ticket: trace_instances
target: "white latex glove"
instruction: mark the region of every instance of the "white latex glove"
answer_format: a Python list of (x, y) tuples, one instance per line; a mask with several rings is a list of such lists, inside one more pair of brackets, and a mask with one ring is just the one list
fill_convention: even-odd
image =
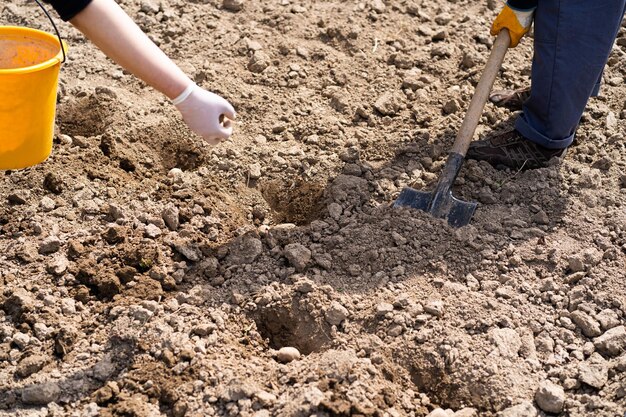
[(218, 95), (205, 90), (192, 83), (184, 92), (172, 101), (172, 102), (180, 112), (185, 122), (192, 131), (204, 138), (205, 141), (211, 145), (216, 145), (223, 141), (228, 139), (232, 134), (233, 129), (231, 121), (235, 119), (236, 113), (232, 105), (226, 100)]

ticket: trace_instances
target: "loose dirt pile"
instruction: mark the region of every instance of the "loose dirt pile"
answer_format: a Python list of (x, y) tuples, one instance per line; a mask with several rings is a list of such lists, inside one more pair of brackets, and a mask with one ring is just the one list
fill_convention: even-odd
[[(578, 132), (578, 139), (561, 164), (529, 172), (502, 171), (468, 160), (457, 182), (456, 195), (481, 202), (471, 226), (456, 230), (422, 213), (388, 207), (405, 184), (425, 189), (437, 178), (492, 43), (487, 29), (499, 6), (496, 2), (442, 1), (355, 2), (126, 0), (120, 2), (141, 27), (200, 84), (235, 103), (239, 116), (234, 140), (212, 150), (191, 135), (164, 98), (115, 66), (68, 25), (62, 26), (72, 50), (63, 70), (54, 153), (45, 164), (0, 176), (0, 415), (43, 416), (457, 416), (622, 416), (626, 407), (626, 83), (626, 30), (622, 29), (606, 70), (603, 96), (592, 100)], [(497, 88), (528, 85), (533, 45), (527, 40), (508, 55)], [(34, 5), (13, 2), (2, 6), (1, 22), (48, 29)], [(487, 105), (479, 134), (509, 127), (515, 114)]]

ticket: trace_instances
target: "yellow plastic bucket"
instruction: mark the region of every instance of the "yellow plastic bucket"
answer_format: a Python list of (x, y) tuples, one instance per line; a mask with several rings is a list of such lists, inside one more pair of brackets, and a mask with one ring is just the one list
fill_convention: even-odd
[(37, 164), (47, 159), (51, 152), (55, 117), (57, 92), (60, 66), (63, 59), (63, 52), (60, 41), (57, 37), (42, 31), (22, 27), (0, 26), (0, 170), (19, 169)]

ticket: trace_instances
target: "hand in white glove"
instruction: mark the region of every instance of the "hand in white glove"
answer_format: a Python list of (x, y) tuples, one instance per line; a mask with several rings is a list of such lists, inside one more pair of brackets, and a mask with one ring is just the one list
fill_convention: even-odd
[(233, 129), (231, 121), (235, 119), (236, 113), (232, 105), (226, 100), (218, 95), (205, 90), (192, 83), (181, 95), (172, 101), (182, 115), (184, 121), (193, 132), (204, 138), (205, 141), (211, 145), (216, 145), (223, 141), (228, 139), (232, 134)]

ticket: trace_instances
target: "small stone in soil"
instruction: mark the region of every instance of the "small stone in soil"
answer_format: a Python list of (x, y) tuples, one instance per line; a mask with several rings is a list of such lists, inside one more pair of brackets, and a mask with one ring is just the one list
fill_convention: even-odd
[(609, 373), (607, 362), (602, 356), (597, 353), (593, 353), (589, 360), (579, 365), (579, 381), (599, 390), (607, 383), (609, 378), (608, 371)]
[(184, 175), (183, 171), (179, 168), (173, 168), (168, 172), (167, 176), (172, 179), (173, 183), (182, 183), (184, 179)]
[(538, 411), (534, 405), (530, 401), (526, 401), (521, 403), (514, 406), (508, 408), (502, 411), (497, 415), (500, 417), (538, 417)]
[(459, 111), (460, 107), (457, 100), (453, 99), (447, 102), (446, 102), (444, 106), (443, 107), (443, 113), (447, 115), (455, 113)]
[(326, 320), (329, 324), (334, 325), (338, 325), (345, 320), (348, 316), (348, 310), (337, 301), (333, 301), (330, 306), (326, 313)]
[(383, 317), (388, 313), (393, 312), (394, 308), (392, 304), (384, 302), (379, 304), (376, 307), (376, 316), (379, 317)]
[(18, 205), (22, 205), (26, 203), (30, 197), (30, 191), (26, 190), (18, 190), (8, 195), (8, 202), (12, 204)]
[(270, 66), (271, 60), (269, 56), (264, 52), (259, 50), (260, 51), (255, 51), (248, 64), (248, 68), (251, 72), (256, 73), (261, 73)]
[(373, 0), (371, 3), (371, 7), (374, 12), (379, 13), (379, 14), (384, 12), (386, 8), (386, 6), (383, 0)]
[(17, 349), (23, 350), (30, 342), (30, 337), (28, 334), (20, 332), (16, 332), (12, 339), (12, 343), (16, 346), (19, 348)]
[(453, 417), (478, 417), (478, 413), (476, 409), (467, 407), (460, 410), (455, 413)]
[(433, 315), (437, 317), (441, 317), (444, 313), (444, 305), (443, 301), (439, 300), (434, 300), (436, 301), (431, 301), (427, 303), (424, 307), (424, 311), (429, 314)]
[(233, 265), (249, 264), (255, 261), (263, 252), (263, 244), (260, 239), (251, 234), (247, 234), (235, 240), (230, 246), (229, 254), (227, 258), (227, 262)]
[(61, 255), (54, 258), (47, 266), (47, 271), (52, 274), (59, 276), (65, 273), (69, 266), (69, 261), (65, 256)]
[(244, 0), (223, 0), (223, 5), (224, 9), (234, 12), (237, 12), (243, 9), (244, 4)]
[(538, 406), (544, 411), (557, 414), (563, 410), (565, 399), (565, 394), (563, 388), (547, 380), (541, 383), (535, 395), (535, 400)]
[(58, 384), (54, 382), (48, 382), (40, 384), (27, 386), (27, 387), (23, 389), (21, 397), (23, 402), (26, 404), (39, 405), (44, 405), (57, 400), (61, 393), (61, 390)]
[(103, 405), (108, 402), (114, 398), (119, 394), (120, 390), (118, 384), (114, 381), (110, 381), (92, 394), (93, 400), (99, 405)]
[(302, 271), (306, 268), (309, 263), (311, 259), (311, 251), (303, 245), (297, 243), (293, 243), (285, 246), (284, 254), (290, 264), (294, 266), (298, 271)]
[(56, 208), (56, 204), (54, 200), (47, 196), (45, 196), (41, 199), (40, 204), (40, 206), (44, 212), (49, 212), (55, 209)]
[(217, 330), (217, 326), (215, 324), (211, 323), (203, 323), (205, 324), (200, 324), (193, 328), (192, 333), (202, 337), (210, 334)]
[(393, 116), (397, 115), (400, 110), (404, 108), (404, 103), (401, 97), (397, 94), (386, 92), (375, 101), (374, 107), (377, 111), (383, 115), (388, 116)]
[(257, 163), (249, 165), (248, 171), (249, 173), (249, 178), (255, 180), (260, 178), (262, 174), (261, 172), (261, 168), (260, 164)]
[(284, 363), (288, 363), (293, 361), (299, 359), (301, 355), (298, 349), (294, 347), (282, 347), (276, 354), (277, 360)]
[(314, 282), (307, 278), (300, 278), (294, 285), (294, 290), (303, 294), (309, 293), (313, 291), (315, 289), (315, 285)]
[(153, 224), (148, 224), (145, 229), (144, 233), (146, 237), (153, 239), (161, 235), (162, 233), (161, 229), (157, 226)]
[(449, 417), (449, 415), (444, 409), (440, 408), (436, 408), (425, 417)]
[(59, 250), (61, 246), (61, 242), (59, 238), (55, 236), (49, 236), (40, 244), (39, 249), (39, 253), (44, 255), (54, 253)]
[(23, 378), (27, 377), (41, 370), (45, 364), (47, 360), (46, 356), (40, 355), (32, 355), (25, 358), (19, 362), (16, 374)]
[(600, 328), (600, 324), (594, 319), (587, 314), (581, 311), (576, 311), (571, 314), (571, 318), (574, 323), (579, 327), (585, 336), (590, 337), (594, 337), (599, 336), (603, 333)]
[(179, 211), (177, 207), (170, 203), (162, 212), (162, 217), (165, 223), (169, 229), (174, 231), (178, 229), (179, 225)]
[(609, 356), (617, 356), (626, 350), (626, 328), (623, 326), (618, 326), (606, 331), (602, 336), (598, 337), (594, 340), (594, 346), (600, 353)]

